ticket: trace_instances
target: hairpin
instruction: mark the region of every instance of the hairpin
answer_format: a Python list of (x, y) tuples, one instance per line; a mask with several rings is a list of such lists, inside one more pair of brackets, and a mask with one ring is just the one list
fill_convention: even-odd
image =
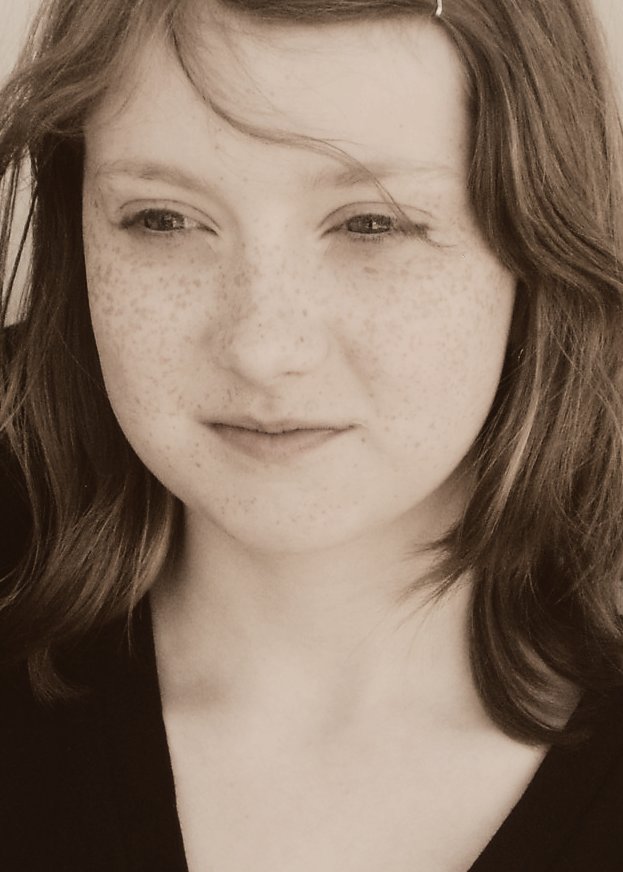
[(436, 10), (434, 14), (435, 16), (436, 17), (441, 18), (443, 13), (443, 0), (436, 0), (437, 4)]

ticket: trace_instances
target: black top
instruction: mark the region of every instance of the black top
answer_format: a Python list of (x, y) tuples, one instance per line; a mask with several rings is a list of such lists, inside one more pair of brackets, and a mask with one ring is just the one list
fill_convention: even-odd
[[(87, 648), (75, 653), (69, 667), (90, 691), (79, 700), (47, 708), (33, 700), (24, 670), (3, 675), (0, 682), (0, 869), (9, 872), (181, 872), (187, 870), (175, 801), (174, 785), (161, 709), (149, 605), (144, 599), (135, 615), (132, 654), (127, 646), (124, 626), (111, 626)], [(549, 752), (522, 798), (469, 872), (623, 872), (623, 691), (613, 695), (594, 718), (590, 739), (574, 750), (554, 749)]]

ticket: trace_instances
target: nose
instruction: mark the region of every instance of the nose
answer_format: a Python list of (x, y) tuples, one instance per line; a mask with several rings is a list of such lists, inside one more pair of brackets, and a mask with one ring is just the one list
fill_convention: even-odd
[(240, 264), (223, 288), (223, 311), (219, 326), (217, 348), (220, 366), (234, 373), (245, 381), (259, 385), (270, 385), (287, 376), (300, 376), (308, 374), (321, 367), (327, 356), (329, 348), (328, 328), (323, 313), (318, 311), (318, 295), (314, 293), (315, 281), (313, 271), (279, 260), (263, 258), (263, 264)]

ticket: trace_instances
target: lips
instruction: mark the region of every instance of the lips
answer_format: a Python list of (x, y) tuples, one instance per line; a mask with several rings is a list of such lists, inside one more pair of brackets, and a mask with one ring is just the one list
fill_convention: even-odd
[(227, 447), (255, 459), (267, 462), (288, 461), (307, 454), (339, 436), (350, 428), (331, 427), (291, 421), (282, 422), (250, 422), (246, 418), (244, 426), (240, 423), (216, 423), (211, 425), (212, 430)]
[(213, 427), (220, 428), (225, 427), (248, 430), (248, 431), (273, 435), (279, 435), (296, 431), (323, 431), (332, 430), (339, 431), (348, 429), (350, 425), (324, 422), (312, 422), (300, 419), (284, 419), (269, 421), (262, 421), (246, 416), (241, 416), (214, 423)]

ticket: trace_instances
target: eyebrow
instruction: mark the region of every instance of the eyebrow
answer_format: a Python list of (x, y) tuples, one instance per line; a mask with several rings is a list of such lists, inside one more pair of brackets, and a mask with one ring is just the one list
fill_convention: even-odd
[[(440, 164), (385, 163), (377, 162), (366, 163), (355, 161), (352, 165), (323, 169), (306, 177), (306, 184), (312, 188), (332, 187), (345, 188), (353, 187), (359, 184), (381, 182), (396, 178), (432, 176), (456, 177), (456, 170), (446, 165)], [(134, 160), (109, 161), (96, 168), (95, 177), (113, 178), (119, 176), (127, 176), (144, 181), (159, 181), (190, 189), (202, 190), (211, 187), (210, 182), (204, 177), (178, 166), (163, 162)]]
[(393, 178), (403, 178), (409, 176), (456, 176), (456, 171), (446, 165), (438, 164), (417, 164), (402, 162), (389, 164), (380, 162), (371, 162), (367, 163), (360, 161), (344, 167), (329, 169), (323, 169), (309, 177), (311, 187), (333, 186), (338, 187), (348, 187), (367, 182), (380, 182), (387, 181)]

